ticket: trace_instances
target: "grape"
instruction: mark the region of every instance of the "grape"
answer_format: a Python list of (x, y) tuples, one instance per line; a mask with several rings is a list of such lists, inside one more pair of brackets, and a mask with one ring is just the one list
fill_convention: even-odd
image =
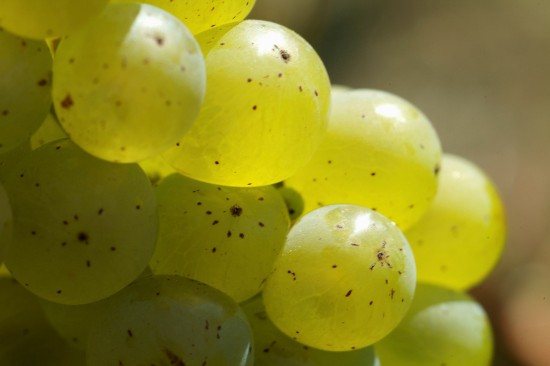
[(3, 263), (4, 251), (5, 246), (11, 242), (12, 218), (12, 212), (10, 203), (6, 192), (2, 184), (0, 182), (0, 263)]
[(157, 156), (141, 161), (138, 163), (147, 175), (151, 183), (156, 186), (161, 180), (171, 174), (176, 172), (164, 159), (161, 155), (157, 155)]
[(501, 255), (505, 242), (506, 226), (502, 203), (494, 186), (485, 173), (472, 163), (455, 155), (444, 154), (440, 178), (440, 187), (432, 206), (422, 220), (405, 233), (416, 256), (418, 280), (460, 290), (469, 289), (483, 280), (493, 269)]
[[(51, 75), (52, 59), (45, 42), (23, 39), (0, 29), (0, 154), (4, 154), (25, 142), (40, 125), (48, 113), (51, 103)], [(9, 0), (1, 0), (3, 4)], [(3, 17), (0, 10), (0, 19)]]
[(31, 148), (35, 149), (49, 142), (64, 138), (67, 138), (67, 135), (53, 114), (49, 113), (46, 118), (36, 132), (32, 136), (30, 141), (31, 143)]
[(182, 174), (201, 181), (229, 186), (258, 186), (271, 184), (286, 179), (307, 162), (320, 142), (326, 127), (326, 120), (329, 104), (330, 83), (324, 66), (312, 47), (298, 35), (284, 27), (270, 22), (247, 20), (240, 23), (217, 27), (200, 34), (197, 38), (205, 54), (206, 66), (208, 70), (206, 97), (196, 122), (179, 143), (164, 154), (168, 162)]
[(336, 365), (341, 366), (374, 366), (375, 358), (372, 346), (359, 350), (344, 352), (331, 352), (323, 351), (305, 346), (297, 342), (280, 332), (268, 318), (261, 300), (261, 296), (258, 296), (242, 304), (242, 308), (247, 316), (253, 331), (256, 349), (254, 364), (257, 366), (332, 366)]
[(284, 201), (275, 188), (271, 186), (248, 188), (216, 186), (196, 181), (178, 174), (173, 174), (164, 179), (156, 190), (159, 214), (159, 235), (156, 248), (150, 263), (153, 274), (177, 274), (203, 282), (226, 293), (238, 302), (248, 299), (259, 292), (284, 244), (289, 226), (289, 220)]
[(140, 279), (119, 293), (111, 300), (110, 311), (92, 328), (88, 341), (87, 358), (88, 366), (122, 365), (126, 366), (151, 365), (218, 365), (237, 366), (252, 365), (253, 360), (251, 331), (245, 316), (236, 303), (226, 295), (204, 284), (178, 276), (154, 276)]
[[(240, 21), (244, 19), (250, 12), (254, 6), (256, 0), (211, 0), (207, 1), (203, 0), (143, 0), (142, 2), (156, 6), (165, 10), (171, 13), (180, 19), (190, 30), (194, 35), (213, 27)], [(129, 0), (113, 0), (113, 2), (120, 2)]]
[(0, 27), (24, 37), (39, 39), (61, 36), (65, 35), (80, 27), (87, 21), (98, 14), (105, 6), (109, 0), (88, 0), (84, 1), (64, 0), (2, 0), (0, 3)]
[(284, 183), (302, 193), (305, 203), (305, 213), (321, 206), (345, 203), (361, 205), (380, 212), (396, 223), (404, 230), (420, 219), (428, 208), (436, 192), (441, 149), (438, 137), (428, 119), (414, 106), (397, 96), (381, 91), (362, 89), (349, 91), (341, 90), (332, 95), (332, 106), (327, 134), (321, 145), (308, 165)]
[(158, 8), (134, 3), (110, 4), (100, 16), (77, 32), (62, 40), (57, 50), (54, 65), (53, 101), (59, 121), (68, 134), (81, 148), (102, 159), (117, 162), (135, 162), (155, 155), (173, 145), (188, 129), (197, 115), (204, 95), (205, 81), (205, 71), (204, 60), (199, 47), (192, 35), (178, 19)]
[(290, 231), (285, 247), (264, 287), (263, 296), (267, 314), (276, 326), (287, 335), (306, 345), (324, 350), (340, 351), (358, 349), (371, 345), (386, 335), (401, 321), (409, 307), (414, 293), (416, 275), (414, 259), (410, 247), (400, 230), (390, 221), (380, 214), (369, 209), (354, 205), (332, 205), (317, 209), (302, 217)]
[(67, 139), (49, 143), (31, 152), (9, 176), (5, 184), (13, 210), (13, 245), (8, 246), (5, 255), (5, 262), (15, 278), (33, 293), (50, 301), (69, 304), (83, 304), (104, 298), (118, 291), (140, 275), (152, 255), (157, 234), (157, 214), (154, 193), (146, 176), (137, 164), (121, 165), (106, 162), (95, 158), (85, 153)]
[(462, 366), (487, 366), (491, 364), (493, 345), (491, 326), (483, 308), (466, 294), (428, 284), (419, 284), (412, 304), (408, 314), (398, 327), (388, 336), (374, 346), (383, 366), (424, 366), (429, 365)]

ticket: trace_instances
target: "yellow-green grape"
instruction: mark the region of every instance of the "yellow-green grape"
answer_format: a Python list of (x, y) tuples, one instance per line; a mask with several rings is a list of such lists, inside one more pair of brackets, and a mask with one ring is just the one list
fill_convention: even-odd
[(68, 305), (55, 303), (44, 300), (40, 300), (40, 305), (47, 319), (53, 328), (66, 343), (72, 347), (85, 351), (90, 330), (94, 324), (100, 320), (107, 310), (109, 302), (112, 297), (107, 298), (107, 299), (83, 305)]
[(12, 218), (12, 212), (10, 203), (6, 192), (2, 184), (0, 182), (0, 263), (4, 262), (3, 261), (4, 255), (4, 248), (11, 243)]
[(439, 179), (439, 190), (431, 207), (421, 221), (407, 231), (406, 235), (415, 254), (419, 281), (432, 283), (460, 290), (466, 290), (481, 282), (492, 270), (501, 256), (505, 242), (506, 232), (505, 215), (503, 205), (494, 185), (483, 171), (473, 163), (458, 156), (444, 154), (442, 162), (442, 167)]
[(296, 220), (302, 215), (304, 208), (304, 202), (301, 194), (296, 190), (289, 187), (282, 186), (278, 188), (278, 192), (280, 193), (284, 200), (288, 210), (289, 216), (292, 221)]
[(5, 250), (5, 263), (15, 278), (29, 290), (39, 296), (50, 301), (68, 304), (83, 304), (99, 300), (115, 293), (139, 276), (146, 266), (152, 255), (157, 235), (157, 219), (156, 202), (153, 190), (146, 176), (137, 164), (120, 165), (103, 161), (85, 153), (70, 141), (66, 139), (49, 143), (31, 152), (9, 176), (5, 184), (13, 211), (13, 241)]
[(109, 161), (120, 162), (134, 162), (151, 157), (174, 145), (190, 127), (198, 113), (204, 95), (206, 75), (203, 56), (196, 41), (189, 31), (178, 19), (166, 12), (153, 6), (134, 3), (121, 3), (108, 5), (100, 16), (78, 31), (62, 40), (57, 50), (54, 65), (53, 101), (59, 121), (70, 137), (82, 148), (93, 155)]
[(241, 23), (218, 27), (200, 34), (197, 38), (205, 54), (206, 66), (208, 70), (206, 97), (198, 117), (191, 129), (176, 145), (164, 154), (168, 162), (181, 173), (194, 179), (229, 186), (258, 186), (271, 184), (286, 179), (307, 163), (320, 143), (326, 127), (329, 104), (330, 84), (324, 65), (311, 46), (302, 38), (283, 26), (263, 21), (246, 20)]
[(375, 345), (376, 352), (383, 366), (425, 366), (429, 365), (440, 366), (487, 366), (491, 365), (493, 346), (492, 330), (487, 316), (481, 305), (465, 294), (433, 285), (419, 283), (411, 308), (405, 318), (391, 334)]
[[(153, 5), (163, 9), (171, 13), (180, 19), (190, 30), (194, 35), (214, 27), (243, 20), (250, 12), (254, 7), (256, 0), (143, 0), (141, 2)], [(112, 2), (126, 2), (131, 0), (112, 0)]]
[(49, 142), (60, 139), (69, 137), (67, 135), (53, 114), (54, 113), (49, 113), (46, 118), (35, 133), (31, 137), (30, 141), (31, 145), (31, 149), (35, 149)]
[[(20, 145), (30, 138), (34, 132), (40, 125), (47, 115), (51, 105), (51, 77), (52, 59), (45, 42), (25, 39), (11, 34), (0, 28), (0, 147), (0, 155)], [(2, 4), (10, 0), (2, 0)], [(0, 11), (0, 23), (2, 18)]]
[(122, 365), (126, 366), (159, 365), (208, 365), (247, 366), (252, 365), (253, 355), (252, 334), (245, 315), (235, 302), (225, 294), (202, 283), (177, 276), (154, 276), (138, 280), (120, 292), (111, 300), (107, 313), (91, 330), (88, 341), (87, 354), (87, 366)]
[(317, 209), (309, 213), (296, 223), (289, 233), (285, 247), (264, 287), (263, 296), (266, 311), (271, 320), (282, 332), (303, 344), (328, 351), (341, 351), (358, 349), (371, 345), (385, 336), (402, 320), (410, 305), (414, 293), (416, 274), (413, 254), (404, 236), (394, 223), (375, 211), (355, 205), (332, 205)]
[(399, 225), (403, 231), (421, 218), (428, 208), (436, 192), (437, 186), (437, 174), (440, 166), (441, 148), (436, 132), (425, 115), (414, 106), (397, 96), (381, 91), (362, 89), (349, 91), (338, 91), (332, 95), (332, 106), (327, 133), (321, 145), (308, 165), (284, 183), (299, 191), (305, 200), (305, 213), (324, 205), (345, 203), (361, 205), (380, 212)]
[(29, 38), (41, 39), (66, 35), (82, 26), (86, 22), (101, 12), (109, 0), (88, 0), (84, 1), (64, 0), (2, 0), (0, 3), (0, 27), (19, 35)]
[(240, 305), (247, 316), (253, 332), (255, 345), (255, 355), (254, 366), (336, 366), (375, 366), (375, 356), (372, 346), (358, 350), (342, 352), (332, 352), (324, 351), (309, 347), (299, 343), (284, 334), (276, 328), (267, 316), (260, 295)]
[(159, 214), (159, 237), (150, 265), (154, 274), (175, 274), (201, 281), (226, 293), (239, 303), (258, 293), (272, 269), (275, 260), (282, 250), (289, 227), (289, 221), (285, 203), (275, 188), (271, 186), (246, 188), (236, 187), (223, 187), (193, 180), (178, 174), (173, 174), (164, 179), (156, 189)]
[(169, 175), (176, 172), (172, 166), (168, 164), (162, 156), (163, 155), (159, 155), (137, 162), (144, 171), (150, 180), (151, 184), (156, 185), (164, 178)]

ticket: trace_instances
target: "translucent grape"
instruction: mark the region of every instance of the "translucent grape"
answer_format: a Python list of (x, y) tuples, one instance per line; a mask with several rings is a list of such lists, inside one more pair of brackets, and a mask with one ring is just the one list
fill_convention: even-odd
[(504, 209), (500, 198), (493, 184), (483, 171), (471, 162), (456, 156), (445, 154), (443, 158), (439, 189), (432, 206), (422, 220), (405, 233), (415, 254), (419, 280), (457, 289), (468, 289), (482, 281), (492, 270), (501, 256), (505, 242), (506, 228)]
[(150, 266), (155, 274), (177, 274), (206, 283), (228, 294), (238, 302), (248, 299), (258, 293), (272, 269), (274, 261), (281, 251), (289, 228), (289, 220), (284, 201), (275, 188), (271, 186), (248, 188), (218, 186), (196, 181), (178, 174), (173, 174), (164, 179), (156, 189), (159, 212), (159, 236)]
[(375, 357), (372, 346), (359, 350), (343, 352), (333, 352), (323, 351), (305, 346), (295, 341), (278, 330), (268, 318), (261, 299), (260, 295), (240, 305), (247, 316), (253, 332), (256, 350), (255, 355), (254, 365), (259, 366), (336, 366), (375, 366)]
[(194, 179), (229, 186), (258, 186), (271, 184), (288, 178), (308, 161), (319, 144), (326, 128), (326, 121), (329, 104), (330, 83), (322, 62), (311, 46), (298, 35), (284, 27), (270, 22), (247, 20), (240, 23), (214, 28), (199, 35), (198, 40), (204, 53), (208, 72), (206, 97), (196, 122), (180, 142), (164, 154), (168, 162), (181, 173)]
[(118, 162), (135, 162), (155, 155), (175, 144), (189, 128), (198, 113), (204, 94), (206, 76), (203, 56), (197, 43), (191, 34), (178, 19), (158, 8), (134, 3), (109, 4), (102, 14), (80, 30), (62, 40), (57, 50), (54, 65), (53, 99), (59, 121), (68, 134), (81, 148), (102, 159)]
[(30, 141), (31, 143), (31, 148), (35, 149), (49, 142), (68, 137), (67, 135), (53, 114), (49, 113), (46, 118), (35, 133), (32, 136)]
[[(141, 2), (153, 5), (163, 9), (171, 13), (180, 19), (190, 30), (194, 35), (213, 27), (235, 22), (241, 21), (248, 15), (255, 5), (255, 0), (179, 0), (143, 0)], [(125, 2), (130, 0), (111, 0), (114, 2)]]
[(267, 314), (273, 322), (283, 333), (306, 345), (325, 350), (340, 351), (358, 349), (371, 345), (389, 333), (401, 321), (409, 307), (414, 293), (416, 275), (414, 259), (410, 247), (400, 230), (390, 221), (377, 212), (356, 205), (333, 205), (317, 209), (302, 217), (290, 231), (285, 247), (264, 287), (263, 296)]
[(91, 18), (100, 13), (109, 0), (88, 0), (84, 1), (64, 0), (3, 0), (0, 3), (0, 28), (4, 28), (11, 32), (15, 33), (28, 38), (42, 39), (66, 35), (78, 28)]
[(4, 262), (3, 261), (4, 253), (4, 248), (11, 242), (12, 218), (12, 212), (10, 203), (6, 192), (2, 184), (0, 182), (0, 263)]
[(304, 202), (302, 197), (300, 193), (293, 189), (292, 188), (283, 186), (278, 188), (279, 193), (281, 194), (287, 206), (289, 216), (292, 221), (296, 220), (302, 215), (304, 208)]
[(436, 192), (437, 186), (437, 175), (440, 165), (441, 145), (434, 129), (424, 114), (408, 102), (394, 95), (380, 91), (363, 89), (349, 91), (341, 90), (333, 94), (332, 105), (327, 134), (321, 145), (307, 165), (284, 183), (302, 193), (305, 203), (305, 213), (323, 205), (346, 203), (364, 206), (380, 212), (404, 229), (418, 221), (428, 208)]
[(408, 314), (401, 323), (391, 334), (375, 345), (376, 351), (383, 366), (418, 366), (435, 365), (458, 366), (489, 366), (491, 362), (493, 346), (492, 331), (487, 315), (481, 306), (467, 295), (462, 293), (432, 285), (419, 284), (412, 304)]
[(88, 366), (122, 365), (126, 366), (151, 365), (212, 365), (245, 366), (252, 365), (253, 360), (251, 331), (245, 316), (236, 303), (226, 295), (204, 284), (178, 276), (156, 276), (140, 279), (116, 295), (106, 316), (92, 328), (88, 341), (87, 358)]
[[(3, 154), (27, 141), (45, 118), (51, 106), (51, 77), (52, 59), (45, 41), (35, 41), (21, 38), (7, 32), (0, 28), (0, 143), (0, 154)], [(9, 0), (2, 0), (2, 5)], [(0, 10), (0, 19), (3, 17)]]
[(8, 246), (5, 255), (5, 262), (15, 278), (32, 292), (50, 301), (69, 304), (82, 304), (102, 299), (118, 291), (139, 276), (146, 266), (152, 254), (157, 234), (157, 214), (154, 193), (148, 179), (137, 164), (119, 165), (97, 159), (85, 153), (68, 140), (59, 140), (45, 145), (31, 152), (8, 177), (5, 184), (13, 210), (13, 245)]

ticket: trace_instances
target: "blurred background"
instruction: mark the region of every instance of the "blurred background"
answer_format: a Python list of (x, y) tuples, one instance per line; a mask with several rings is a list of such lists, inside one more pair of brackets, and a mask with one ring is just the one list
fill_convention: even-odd
[(550, 1), (538, 0), (431, 0), (258, 0), (251, 18), (275, 21), (296, 31), (312, 44), (324, 61), (333, 83), (358, 88), (373, 88), (391, 92), (411, 101), (429, 117), (438, 132), (445, 151), (466, 157), (481, 166), (493, 180), (501, 193), (507, 210), (509, 225), (507, 248), (499, 265), (488, 280), (471, 292), (483, 304), (489, 313), (495, 330), (496, 350), (494, 365), (550, 365), (550, 46)]

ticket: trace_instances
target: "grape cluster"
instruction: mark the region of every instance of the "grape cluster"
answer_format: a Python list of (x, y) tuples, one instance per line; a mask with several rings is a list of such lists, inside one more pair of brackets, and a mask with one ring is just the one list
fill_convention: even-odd
[(312, 47), (292, 30), (268, 21), (244, 20), (254, 5), (254, 0), (85, 1), (4, 0), (0, 4), (0, 264), (0, 365), (144, 366), (179, 365), (362, 365), (490, 365), (493, 345), (491, 327), (484, 309), (465, 293), (489, 274), (500, 257), (505, 240), (505, 219), (501, 201), (490, 179), (471, 162), (443, 152), (437, 134), (426, 115), (409, 102), (389, 92), (332, 86), (322, 61)]

